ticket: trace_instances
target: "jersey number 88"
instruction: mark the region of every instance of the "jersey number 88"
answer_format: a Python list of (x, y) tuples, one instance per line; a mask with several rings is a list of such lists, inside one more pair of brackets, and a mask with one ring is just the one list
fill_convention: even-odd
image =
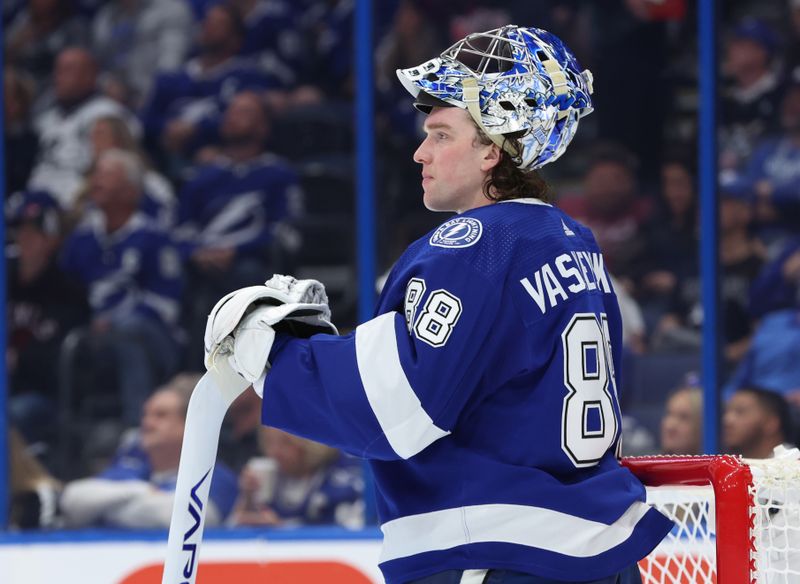
[(563, 401), (562, 416), (562, 449), (576, 467), (587, 467), (596, 465), (613, 443), (617, 435), (616, 388), (611, 350), (608, 338), (607, 316), (603, 313), (599, 318), (593, 313), (581, 313), (574, 315), (562, 334), (564, 361), (564, 382), (568, 392)]

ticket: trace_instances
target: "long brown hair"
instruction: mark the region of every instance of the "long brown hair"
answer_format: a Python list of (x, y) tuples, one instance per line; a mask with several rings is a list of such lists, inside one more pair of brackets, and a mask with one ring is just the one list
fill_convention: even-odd
[[(483, 186), (483, 193), (488, 199), (497, 202), (522, 198), (536, 198), (548, 203), (552, 202), (553, 198), (547, 183), (536, 170), (526, 170), (518, 168), (516, 159), (503, 148), (500, 153), (500, 159), (490, 172)], [(519, 139), (521, 132), (504, 135), (505, 140), (510, 144), (510, 149), (518, 152), (522, 149)], [(477, 133), (477, 141), (484, 146), (494, 144), (483, 130), (475, 124), (473, 120)]]

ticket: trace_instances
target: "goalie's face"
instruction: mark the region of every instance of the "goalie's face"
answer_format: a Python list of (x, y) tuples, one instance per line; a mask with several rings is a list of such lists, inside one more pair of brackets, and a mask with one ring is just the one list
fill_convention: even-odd
[(483, 187), (492, 168), (499, 162), (500, 156), (499, 148), (493, 144), (485, 145), (479, 141), (476, 127), (466, 111), (455, 107), (435, 107), (427, 117), (423, 127), (426, 137), (414, 154), (414, 161), (422, 165), (422, 183), (425, 207), (433, 211), (451, 211), (460, 212), (486, 205), (491, 202), (483, 193)]

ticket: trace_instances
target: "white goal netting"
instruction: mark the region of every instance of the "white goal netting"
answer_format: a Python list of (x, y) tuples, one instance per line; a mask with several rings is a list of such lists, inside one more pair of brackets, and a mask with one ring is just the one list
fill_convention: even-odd
[[(648, 500), (676, 522), (676, 526), (668, 536), (640, 565), (643, 584), (683, 584), (706, 583), (733, 584), (800, 584), (800, 461), (787, 459), (776, 459), (759, 461), (737, 460), (727, 457), (728, 461), (735, 460), (737, 475), (710, 471), (706, 485), (698, 485), (696, 479), (686, 479), (680, 470), (676, 472), (660, 467), (657, 479), (643, 482), (662, 486), (647, 486)], [(708, 462), (722, 457), (701, 457)]]
[(753, 498), (753, 527), (751, 533), (754, 543), (752, 556), (755, 563), (755, 582), (773, 584), (800, 584), (800, 462), (778, 460), (750, 461), (753, 483), (750, 494)]
[(711, 486), (677, 486), (647, 487), (648, 502), (653, 504), (677, 524), (672, 531), (652, 553), (639, 563), (643, 584), (687, 584), (716, 582), (714, 496)]

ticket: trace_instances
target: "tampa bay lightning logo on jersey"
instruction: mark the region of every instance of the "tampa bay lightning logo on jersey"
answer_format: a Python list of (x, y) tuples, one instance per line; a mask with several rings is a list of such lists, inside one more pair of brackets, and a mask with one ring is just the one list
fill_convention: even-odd
[(430, 238), (430, 245), (447, 248), (459, 248), (472, 246), (480, 239), (483, 229), (482, 224), (479, 220), (468, 217), (458, 217), (448, 221), (439, 227)]

